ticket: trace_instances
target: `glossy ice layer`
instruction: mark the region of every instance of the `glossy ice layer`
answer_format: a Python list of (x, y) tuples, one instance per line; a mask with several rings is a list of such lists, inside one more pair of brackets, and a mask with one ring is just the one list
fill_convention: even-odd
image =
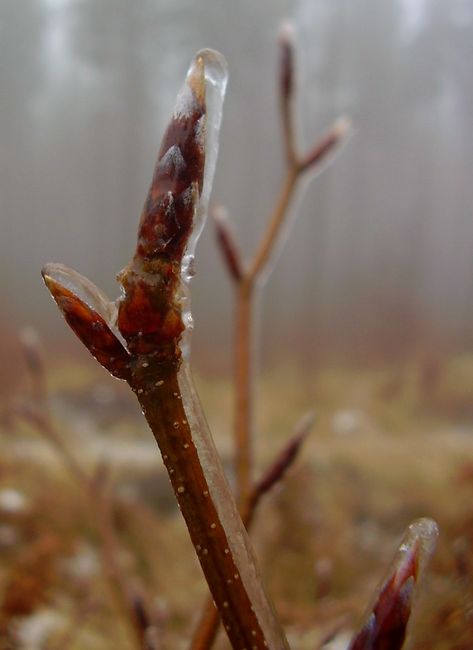
[(184, 363), (178, 378), (184, 407), (192, 435), (193, 442), (208, 484), (209, 497), (214, 502), (219, 518), (220, 524), (225, 532), (229, 548), (229, 558), (235, 567), (238, 580), (242, 582), (253, 606), (252, 612), (258, 621), (259, 627), (263, 630), (268, 647), (277, 650), (287, 650), (288, 646), (283, 632), (264, 588), (247, 532), (243, 525), (233, 496), (226, 478), (198, 397), (195, 390), (188, 365)]
[(177, 99), (175, 110), (163, 137), (151, 185), (140, 220), (137, 247), (131, 262), (118, 276), (124, 292), (115, 306), (87, 279), (61, 265), (48, 265), (44, 272), (45, 281), (71, 328), (99, 361), (116, 376), (127, 380), (138, 399), (159, 446), (183, 516), (214, 599), (233, 647), (283, 650), (287, 648), (285, 637), (262, 585), (247, 534), (238, 512), (191, 379), (188, 359), (189, 335), (192, 325), (188, 284), (193, 274), (194, 247), (205, 221), (216, 161), (223, 100), (227, 78), (226, 64), (222, 56), (209, 49), (196, 54)]
[(196, 219), (192, 233), (187, 246), (186, 255), (193, 255), (196, 243), (202, 231), (208, 211), (209, 202), (215, 171), (219, 145), (219, 139), (223, 110), (223, 105), (228, 79), (228, 72), (226, 60), (220, 53), (210, 49), (203, 49), (196, 56), (196, 60), (202, 60), (204, 65), (205, 86), (206, 119), (205, 132), (205, 166), (203, 186), (197, 210)]
[(87, 278), (76, 271), (60, 263), (49, 263), (43, 269), (43, 277), (46, 283), (53, 282), (68, 290), (84, 303), (99, 314), (107, 323), (111, 328), (114, 326), (116, 311), (115, 306), (100, 289)]
[(410, 525), (404, 536), (387, 577), (381, 585), (367, 614), (364, 625), (351, 642), (348, 650), (371, 650), (378, 648), (385, 650), (400, 650), (404, 645), (412, 609), (415, 590), (435, 547), (438, 534), (438, 529), (436, 523), (429, 519), (420, 519)]
[[(206, 221), (218, 154), (220, 129), (222, 118), (224, 101), (228, 79), (228, 67), (225, 59), (219, 52), (209, 49), (205, 49), (198, 52), (190, 67), (187, 77), (192, 76), (197, 62), (202, 62), (204, 67), (206, 116), (203, 124), (205, 148), (205, 166), (202, 191), (195, 211), (194, 225), (185, 250), (181, 265), (181, 300), (183, 320), (185, 327), (181, 342), (181, 349), (184, 358), (189, 359), (190, 355), (190, 337), (193, 327), (190, 296), (187, 286), (195, 273), (194, 260), (195, 248)], [(188, 99), (188, 93), (181, 91), (175, 111), (185, 110), (185, 103), (183, 97)], [(184, 88), (188, 86), (187, 81)]]

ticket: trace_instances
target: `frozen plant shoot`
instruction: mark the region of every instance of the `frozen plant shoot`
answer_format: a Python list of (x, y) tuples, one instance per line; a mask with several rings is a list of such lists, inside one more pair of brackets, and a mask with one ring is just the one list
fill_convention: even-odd
[(202, 227), (209, 197), (217, 150), (217, 140), (227, 77), (226, 64), (221, 54), (207, 50), (196, 55), (177, 99), (176, 108), (163, 138), (150, 190), (145, 203), (139, 227), (137, 247), (132, 262), (117, 276), (124, 292), (115, 303), (111, 302), (87, 279), (62, 265), (50, 264), (43, 269), (44, 280), (69, 325), (97, 360), (115, 376), (127, 381), (139, 400), (146, 418), (155, 436), (198, 557), (233, 648), (267, 647), (279, 650), (288, 646), (263, 588), (246, 533), (226, 480), (191, 379), (188, 364), (188, 350), (191, 325), (188, 290), (195, 244)]
[[(216, 162), (222, 107), (228, 75), (224, 58), (213, 50), (203, 50), (195, 56), (178, 97), (173, 115), (163, 137), (149, 193), (140, 219), (136, 250), (129, 264), (117, 275), (122, 291), (117, 301), (111, 301), (85, 277), (61, 264), (47, 264), (43, 270), (43, 279), (71, 329), (94, 356), (114, 377), (126, 381), (136, 396), (158, 444), (181, 511), (211, 593), (211, 601), (205, 605), (191, 643), (192, 650), (208, 650), (215, 640), (220, 620), (234, 650), (289, 650), (285, 635), (264, 588), (246, 529), (250, 527), (260, 500), (280, 481), (295, 459), (313, 422), (311, 413), (300, 421), (293, 435), (260, 478), (254, 478), (252, 391), (252, 341), (254, 330), (254, 300), (269, 271), (295, 193), (303, 176), (317, 171), (347, 135), (347, 122), (339, 119), (317, 144), (304, 153), (297, 150), (293, 114), (294, 86), (294, 54), (291, 29), (284, 28), (280, 40), (280, 66), (279, 85), (286, 172), (265, 232), (251, 259), (243, 259), (222, 210), (214, 210), (217, 237), (235, 290), (235, 471), (238, 506), (226, 479), (190, 375), (189, 354), (192, 319), (190, 308), (189, 282), (193, 274), (194, 249), (206, 216)], [(365, 624), (352, 641), (351, 650), (400, 650), (405, 640), (414, 589), (424, 563), (436, 538), (436, 525), (423, 519), (411, 526), (389, 577), (381, 589)], [(139, 630), (139, 638), (146, 638), (146, 630)]]

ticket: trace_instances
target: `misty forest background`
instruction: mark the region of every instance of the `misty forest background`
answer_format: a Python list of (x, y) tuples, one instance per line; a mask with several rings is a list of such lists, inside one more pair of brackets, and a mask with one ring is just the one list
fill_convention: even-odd
[[(473, 79), (471, 75), (473, 6), (468, 0), (364, 0), (278, 2), (146, 1), (136, 5), (125, 1), (61, 0), (2, 0), (0, 7), (0, 220), (0, 295), (3, 306), (0, 324), (7, 337), (20, 325), (33, 322), (46, 335), (70, 344), (72, 339), (52, 309), (38, 271), (46, 260), (60, 260), (85, 273), (114, 297), (117, 289), (113, 274), (127, 263), (162, 130), (172, 109), (176, 91), (193, 52), (206, 45), (224, 52), (231, 73), (213, 198), (227, 205), (243, 248), (249, 251), (261, 232), (281, 177), (282, 156), (276, 96), (276, 34), (282, 18), (291, 17), (298, 33), (300, 143), (310, 145), (338, 115), (350, 115), (356, 132), (337, 160), (303, 195), (297, 223), (264, 295), (264, 360), (287, 354), (299, 362), (316, 362), (321, 354), (346, 355), (362, 360), (398, 358), (419, 349), (471, 350), (473, 339), (473, 274), (472, 165)], [(199, 244), (193, 298), (196, 328), (194, 356), (199, 367), (228, 370), (232, 296), (214, 244), (212, 229), (207, 227)]]

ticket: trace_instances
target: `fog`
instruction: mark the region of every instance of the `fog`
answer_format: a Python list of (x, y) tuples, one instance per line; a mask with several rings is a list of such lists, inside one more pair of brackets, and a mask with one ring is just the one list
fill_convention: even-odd
[[(309, 148), (339, 114), (351, 116), (355, 133), (328, 169), (306, 186), (297, 203), (298, 217), (264, 294), (262, 324), (265, 352), (307, 348), (310, 355), (325, 347), (395, 354), (419, 345), (473, 345), (473, 184), (471, 179), (473, 116), (473, 4), (468, 0), (308, 0), (297, 1), (253, 0), (144, 0), (139, 3), (114, 0), (0, 0), (0, 295), (2, 302), (0, 326), (12, 329), (27, 323), (70, 340), (40, 280), (39, 270), (46, 261), (61, 261), (81, 271), (114, 296), (118, 290), (113, 276), (126, 264), (134, 249), (136, 225), (150, 180), (161, 135), (191, 57), (202, 46), (221, 50), (229, 62), (230, 76), (213, 198), (227, 205), (241, 246), (249, 255), (264, 228), (282, 176), (282, 151), (276, 93), (277, 33), (283, 17), (294, 21), (298, 46), (298, 136), (301, 148)], [(232, 288), (220, 260), (209, 223), (198, 246), (193, 295), (197, 341), (203, 350), (223, 351), (231, 334)]]

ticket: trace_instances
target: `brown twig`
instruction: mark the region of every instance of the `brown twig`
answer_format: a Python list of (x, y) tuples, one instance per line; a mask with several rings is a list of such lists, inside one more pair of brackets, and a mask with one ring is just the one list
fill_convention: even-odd
[(291, 28), (285, 25), (282, 31), (279, 43), (280, 49), (280, 88), (282, 123), (282, 128), (286, 154), (286, 173), (274, 209), (268, 220), (266, 229), (253, 257), (248, 266), (236, 283), (235, 371), (235, 444), (237, 488), (240, 504), (244, 503), (252, 489), (252, 382), (253, 306), (255, 289), (266, 272), (270, 258), (274, 250), (301, 176), (320, 167), (340, 143), (344, 140), (348, 130), (348, 121), (344, 119), (337, 122), (314, 148), (306, 156), (298, 154), (295, 140), (293, 112), (292, 108), (294, 81), (293, 63), (294, 55)]
[[(239, 251), (233, 245), (229, 246), (227, 237), (218, 232), (218, 242), (236, 288), (236, 305), (234, 359), (235, 410), (234, 415), (235, 465), (238, 503), (244, 522), (247, 516), (253, 517), (254, 509), (252, 503), (259, 485), (253, 485), (253, 455), (252, 451), (253, 429), (253, 382), (254, 308), (255, 290), (267, 274), (268, 264), (275, 248), (300, 179), (305, 173), (317, 170), (344, 139), (348, 130), (348, 121), (344, 119), (337, 122), (310, 152), (304, 155), (298, 153), (295, 134), (293, 105), (295, 81), (294, 64), (294, 29), (286, 22), (281, 29), (279, 40), (279, 89), (282, 131), (286, 164), (286, 173), (273, 210), (267, 222), (267, 227), (259, 244), (247, 267), (243, 265)], [(216, 615), (208, 604), (197, 627), (192, 646), (193, 650), (206, 650), (212, 646), (216, 632), (215, 625)]]
[[(286, 473), (293, 464), (303, 443), (314, 423), (314, 413), (307, 413), (296, 426), (295, 431), (289, 441), (277, 455), (275, 459), (254, 487), (247, 501), (241, 511), (242, 520), (248, 531), (251, 527), (257, 508), (262, 498), (278, 483), (283, 479)], [(220, 621), (218, 612), (215, 608), (211, 599), (208, 599), (195, 630), (191, 645), (191, 650), (205, 650), (213, 645), (217, 634)]]
[(294, 63), (294, 30), (291, 22), (284, 22), (279, 35), (279, 86), (283, 139), (287, 163), (290, 167), (297, 165), (297, 157), (296, 144), (294, 130), (293, 102), (295, 82)]
[(296, 424), (295, 430), (289, 440), (276, 456), (273, 462), (266, 470), (260, 479), (254, 485), (243, 516), (243, 519), (247, 528), (251, 525), (256, 510), (261, 500), (277, 483), (281, 482), (288, 471), (295, 461), (305, 440), (314, 424), (315, 418), (314, 414), (311, 412), (302, 417), (300, 421)]
[(223, 206), (218, 205), (213, 207), (212, 214), (218, 243), (228, 270), (230, 276), (236, 283), (240, 282), (244, 272), (243, 267), (242, 259), (235, 240), (234, 235), (230, 226), (227, 213)]
[(48, 264), (43, 271), (44, 280), (69, 325), (97, 360), (116, 376), (127, 381), (137, 397), (158, 444), (181, 510), (204, 573), (234, 649), (255, 647), (282, 650), (288, 647), (283, 631), (261, 583), (249, 543), (193, 386), (187, 361), (186, 330), (189, 319), (185, 301), (196, 230), (196, 219), (206, 211), (211, 178), (203, 172), (213, 168), (213, 159), (206, 161), (207, 151), (215, 154), (216, 146), (209, 141), (218, 131), (220, 116), (215, 114), (212, 121), (207, 119), (207, 91), (222, 101), (226, 80), (226, 66), (220, 54), (204, 50), (194, 59), (162, 142), (151, 186), (140, 221), (137, 247), (131, 262), (118, 276), (123, 292), (117, 304), (112, 303), (87, 279), (62, 265)]
[(333, 125), (332, 127), (316, 145), (313, 149), (308, 152), (298, 163), (298, 167), (301, 172), (309, 171), (318, 168), (321, 163), (325, 163), (328, 157), (334, 150), (341, 141), (345, 140), (351, 129), (351, 122), (345, 117), (340, 117)]

